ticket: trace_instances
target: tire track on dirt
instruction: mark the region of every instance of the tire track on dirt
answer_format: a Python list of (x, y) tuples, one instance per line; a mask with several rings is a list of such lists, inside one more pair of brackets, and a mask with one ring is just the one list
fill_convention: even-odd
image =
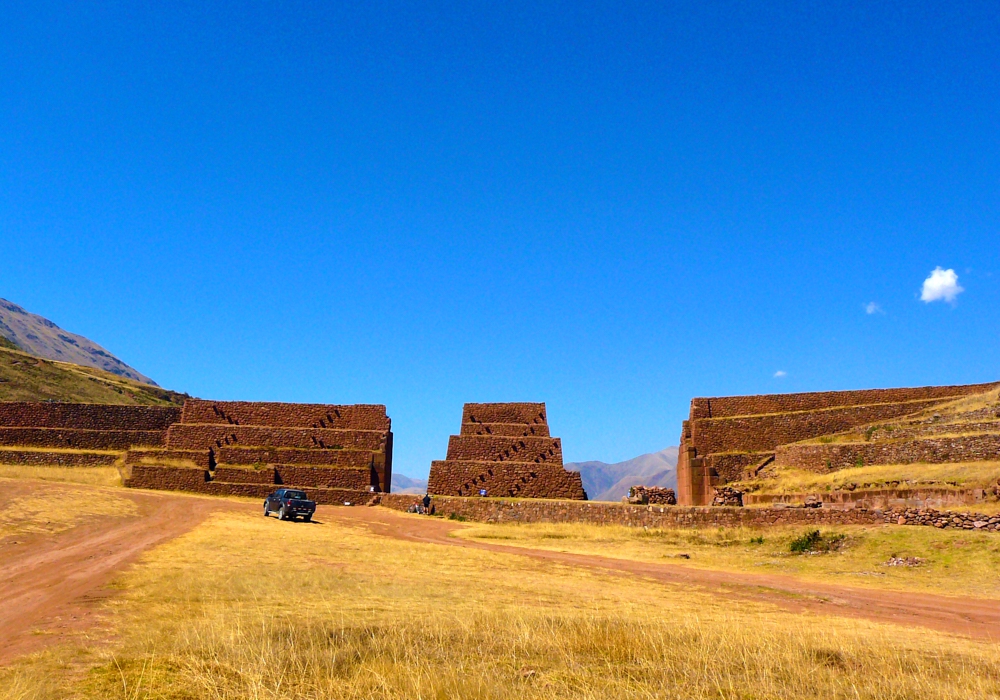
[(51, 484), (29, 481), (5, 480), (0, 483), (0, 503), (7, 501), (12, 492), (42, 495), (48, 490), (75, 488), (88, 490), (97, 499), (109, 494), (135, 502), (139, 513), (133, 516), (99, 516), (59, 533), (15, 536), (0, 540), (0, 601), (0, 665), (95, 624), (100, 602), (113, 593), (107, 586), (111, 579), (149, 549), (187, 532), (204, 520), (212, 511), (249, 508), (249, 504), (171, 494), (91, 487), (65, 483)]
[(322, 508), (324, 520), (367, 525), (375, 534), (416, 542), (478, 549), (530, 557), (568, 566), (575, 566), (647, 577), (662, 583), (694, 587), (727, 596), (770, 603), (794, 611), (807, 611), (822, 615), (844, 616), (911, 626), (918, 626), (995, 642), (1000, 640), (1000, 600), (945, 596), (936, 594), (860, 588), (808, 581), (789, 576), (699, 569), (678, 564), (658, 563), (496, 544), (451, 536), (465, 526), (429, 517), (404, 514), (384, 508), (362, 508), (342, 509)]

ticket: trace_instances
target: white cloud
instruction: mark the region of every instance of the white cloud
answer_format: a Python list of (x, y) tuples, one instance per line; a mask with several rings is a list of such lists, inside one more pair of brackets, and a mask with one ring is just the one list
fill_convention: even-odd
[(871, 315), (885, 313), (881, 307), (877, 302), (871, 301), (864, 306), (866, 314)]
[(782, 378), (787, 376), (787, 372), (783, 370), (779, 370), (775, 372), (773, 376), (776, 378)]
[(957, 297), (965, 289), (958, 285), (958, 277), (953, 269), (945, 270), (937, 266), (923, 283), (920, 299), (926, 303), (942, 300), (953, 304)]

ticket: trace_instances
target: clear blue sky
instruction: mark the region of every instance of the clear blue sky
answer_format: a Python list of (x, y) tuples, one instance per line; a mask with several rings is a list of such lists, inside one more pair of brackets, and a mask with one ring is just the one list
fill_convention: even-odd
[[(544, 400), (568, 460), (617, 461), (675, 444), (692, 396), (974, 382), (1000, 379), (1000, 7), (995, 3), (717, 3), (276, 3), (5, 3), (0, 14), (0, 295), (95, 340), (168, 387), (208, 398), (387, 404), (395, 430), (397, 471), (419, 477), (444, 453), (465, 401)], [(940, 265), (937, 289), (953, 300), (920, 301), (923, 281)]]

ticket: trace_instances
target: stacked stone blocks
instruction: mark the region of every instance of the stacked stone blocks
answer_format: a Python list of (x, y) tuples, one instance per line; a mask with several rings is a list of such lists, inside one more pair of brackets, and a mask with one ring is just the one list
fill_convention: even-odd
[(375, 493), (390, 490), (392, 435), (384, 405), (336, 405), (202, 401), (187, 400), (180, 420), (167, 430), (165, 451), (131, 450), (127, 461), (134, 465), (127, 486), (175, 489), (217, 494), (263, 496), (280, 484), (301, 489), (319, 503), (365, 502)]
[(484, 491), (487, 496), (517, 496), (531, 498), (587, 499), (579, 472), (565, 471), (560, 440), (550, 435), (544, 403), (467, 403), (463, 409), (463, 420), (459, 435), (450, 436), (446, 459), (432, 462), (428, 487), (429, 493), (459, 496), (478, 496)]
[[(881, 421), (897, 420), (963, 397), (984, 393), (996, 388), (996, 384), (972, 385), (714, 398), (692, 399), (689, 419), (683, 423), (678, 463), (678, 502), (687, 505), (706, 505), (712, 502), (717, 487), (746, 476), (775, 457), (800, 466), (809, 459), (842, 463), (846, 459), (857, 460), (857, 453), (847, 449), (807, 447), (797, 448), (793, 443), (842, 432)], [(917, 454), (932, 455), (934, 450), (954, 447), (928, 444), (918, 448), (896, 448), (893, 459), (908, 450), (918, 459)], [(969, 455), (990, 455), (986, 440), (976, 444), (971, 442), (964, 448)], [(893, 448), (881, 448), (888, 457)], [(820, 453), (834, 456), (817, 457)]]
[(127, 473), (126, 486), (193, 491), (212, 494), (264, 495), (280, 484), (304, 489), (320, 503), (365, 502), (373, 492), (388, 491), (391, 484), (392, 432), (384, 406), (232, 402), (216, 402), (191, 399), (182, 408), (88, 404), (12, 402), (0, 404), (0, 464), (54, 466), (122, 466)]

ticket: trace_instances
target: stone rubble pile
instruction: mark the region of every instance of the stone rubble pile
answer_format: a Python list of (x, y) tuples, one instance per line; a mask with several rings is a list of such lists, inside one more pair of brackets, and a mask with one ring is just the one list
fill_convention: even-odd
[(651, 487), (637, 485), (630, 488), (627, 496), (621, 500), (626, 503), (644, 505), (676, 505), (677, 501), (675, 491), (668, 488), (655, 486)]
[(737, 489), (726, 486), (715, 488), (715, 494), (711, 506), (720, 506), (743, 507), (743, 493)]

